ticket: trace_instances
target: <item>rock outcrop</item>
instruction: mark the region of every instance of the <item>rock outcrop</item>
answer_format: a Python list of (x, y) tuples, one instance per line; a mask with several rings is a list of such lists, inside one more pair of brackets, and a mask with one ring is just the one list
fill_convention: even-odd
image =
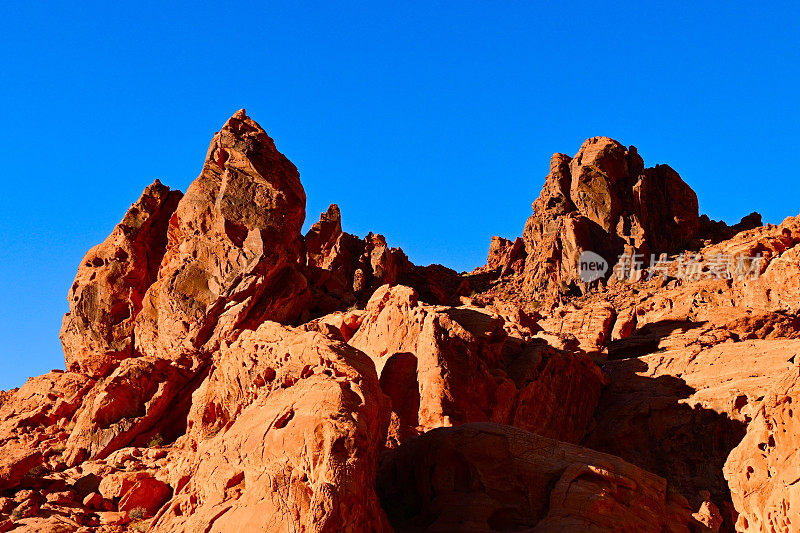
[(309, 304), (310, 293), (306, 279), (299, 270), (302, 248), (301, 228), (305, 217), (305, 195), (296, 167), (277, 150), (271, 138), (241, 110), (234, 115), (212, 139), (201, 174), (189, 187), (170, 220), (167, 246), (157, 280), (147, 289), (141, 309), (135, 320), (136, 351), (146, 355), (173, 358), (199, 350), (214, 350), (221, 340), (238, 328), (252, 327), (267, 319), (289, 323), (297, 320)]
[(171, 475), (171, 485), (179, 488), (176, 495), (155, 519), (154, 528), (159, 531), (338, 531), (380, 531), (389, 530), (374, 490), (378, 455), (385, 439), (388, 415), (372, 362), (364, 353), (315, 332), (301, 332), (267, 321), (254, 331), (243, 332), (236, 342), (219, 350), (208, 378), (194, 395), (187, 436), (175, 451), (175, 470)]
[[(88, 253), (77, 270), (61, 332), (67, 371), (53, 371), (0, 394), (0, 531), (173, 531), (794, 531), (798, 523), (798, 433), (793, 410), (800, 398), (800, 217), (764, 227), (756, 213), (732, 227), (698, 216), (697, 197), (670, 166), (645, 167), (635, 149), (602, 137), (588, 139), (574, 158), (557, 153), (521, 239), (493, 238), (486, 266), (464, 275), (440, 265), (417, 266), (379, 234), (356, 237), (343, 231), (340, 209), (333, 204), (303, 237), (305, 193), (296, 170), (259, 125), (239, 110), (213, 138), (201, 173), (183, 196), (157, 182), (148, 187), (108, 238)], [(607, 259), (607, 272), (588, 282), (580, 276), (578, 258), (589, 250)], [(611, 276), (618, 253), (642, 254), (643, 261), (624, 276)], [(649, 254), (663, 254), (657, 263), (649, 264)]]
[(382, 460), (378, 484), (383, 504), (396, 531), (468, 531), (481, 532), (504, 531), (650, 531), (654, 532), (703, 531), (703, 525), (692, 517), (687, 503), (669, 491), (665, 480), (614, 457), (507, 426), (484, 423), (433, 430), (387, 453)]
[(567, 442), (581, 439), (590, 424), (601, 389), (608, 382), (605, 374), (584, 354), (556, 350), (532, 336), (530, 329), (511, 337), (506, 330), (525, 331), (525, 325), (507, 323), (497, 312), (468, 306), (452, 307), (424, 305), (412, 288), (384, 286), (377, 290), (358, 319), (358, 326), (348, 342), (372, 357), (385, 390), (391, 399), (399, 431), (391, 435), (395, 442), (401, 442), (405, 437), (437, 428), (472, 422), (490, 421), (514, 425), (547, 436), (558, 436)]
[(342, 231), (340, 209), (333, 203), (305, 235), (306, 251), (315, 304), (322, 314), (347, 307), (354, 303), (365, 304), (375, 290), (383, 285), (403, 284), (415, 288), (426, 302), (446, 305), (457, 303), (459, 296), (469, 293), (469, 284), (456, 272), (441, 265), (417, 266), (411, 262), (401, 249), (389, 247), (383, 235), (370, 233), (363, 239)]
[(166, 250), (168, 224), (182, 195), (179, 191), (172, 191), (157, 181), (145, 189), (139, 200), (132, 205), (120, 223), (105, 241), (91, 249), (83, 259), (68, 296), (70, 309), (64, 318), (61, 334), (67, 369), (84, 372), (95, 377), (105, 376), (123, 359), (134, 356), (134, 322), (141, 309), (145, 293), (156, 279), (163, 256)]
[(795, 531), (800, 521), (800, 488), (797, 483), (800, 478), (800, 426), (794, 412), (800, 400), (800, 369), (796, 362), (755, 406), (753, 419), (742, 442), (732, 451), (725, 464), (725, 477), (729, 483), (734, 503), (739, 515), (737, 527), (740, 531)]
[(546, 294), (585, 292), (586, 284), (581, 278), (578, 266), (581, 254), (586, 251), (594, 252), (613, 265), (624, 251), (648, 255), (680, 251), (696, 237), (700, 226), (698, 201), (695, 193), (672, 168), (664, 164), (647, 169), (634, 147), (627, 148), (608, 137), (594, 137), (585, 141), (574, 158), (558, 153), (553, 155), (541, 194), (533, 204), (533, 213), (526, 223), (523, 234), (525, 249), (524, 257), (513, 245), (493, 240), (489, 256), (489, 267), (502, 266), (504, 274), (512, 263), (517, 263), (516, 271), (524, 262), (525, 290)]

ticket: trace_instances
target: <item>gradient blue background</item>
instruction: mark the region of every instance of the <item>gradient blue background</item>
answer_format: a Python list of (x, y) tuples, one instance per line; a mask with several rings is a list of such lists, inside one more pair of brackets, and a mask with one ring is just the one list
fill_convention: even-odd
[(197, 3), (137, 2), (128, 7), (99, 2), (30, 5), (6, 3), (0, 29), (2, 194), (0, 198), (0, 389), (20, 385), (29, 376), (64, 366), (58, 333), (69, 287), (83, 253), (106, 237), (144, 187), (156, 178), (183, 191), (200, 170), (211, 135), (241, 106), (267, 129), (281, 150), (299, 167), (308, 196), (308, 226), (331, 201), (340, 204), (347, 232), (380, 232), (418, 263), (438, 262), (465, 271), (483, 263), (491, 234), (518, 236), (542, 184), (552, 152), (575, 153), (585, 138), (601, 134), (638, 147), (647, 164), (669, 163), (697, 190), (703, 213), (731, 222), (756, 209), (772, 224), (800, 211), (797, 179), (800, 12), (796, 3), (702, 3), (700, 7), (665, 3), (424, 2), (370, 3)]

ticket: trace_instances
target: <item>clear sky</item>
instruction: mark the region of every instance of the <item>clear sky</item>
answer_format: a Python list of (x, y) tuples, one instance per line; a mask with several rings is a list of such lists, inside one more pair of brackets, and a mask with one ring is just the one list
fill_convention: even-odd
[(183, 191), (200, 170), (210, 138), (233, 112), (242, 107), (270, 133), (281, 150), (298, 166), (308, 196), (307, 227), (333, 201), (340, 205), (346, 232), (381, 232), (419, 264), (437, 262), (465, 271), (483, 263), (491, 235), (518, 236), (542, 185), (552, 152), (575, 153), (585, 138), (602, 134), (638, 147), (647, 164), (670, 163), (698, 193), (703, 213), (732, 223), (755, 209), (773, 224), (800, 212), (797, 158), (800, 126), (800, 14), (797, 3), (653, 3), (428, 1), (420, 2), (263, 2), (137, 2), (125, 7), (116, 2), (7, 2), (0, 23), (2, 193), (0, 204), (0, 389), (20, 385), (27, 377), (64, 366), (58, 335), (68, 290), (83, 253), (106, 237), (144, 187), (156, 178)]

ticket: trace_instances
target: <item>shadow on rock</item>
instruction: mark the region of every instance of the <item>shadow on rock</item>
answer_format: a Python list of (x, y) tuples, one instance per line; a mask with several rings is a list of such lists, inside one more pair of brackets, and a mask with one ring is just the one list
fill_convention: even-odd
[(670, 485), (688, 499), (693, 509), (698, 509), (703, 500), (701, 491), (708, 491), (724, 516), (723, 531), (733, 531), (734, 517), (730, 491), (723, 475), (723, 466), (730, 452), (744, 438), (746, 427), (744, 423), (731, 419), (726, 414), (681, 402), (696, 392), (681, 379), (673, 376), (646, 377), (638, 374), (648, 370), (647, 364), (637, 359), (606, 362), (604, 369), (611, 377), (611, 384), (603, 391), (596, 413), (597, 424), (582, 442), (584, 446), (618, 456), (642, 468), (666, 478)]

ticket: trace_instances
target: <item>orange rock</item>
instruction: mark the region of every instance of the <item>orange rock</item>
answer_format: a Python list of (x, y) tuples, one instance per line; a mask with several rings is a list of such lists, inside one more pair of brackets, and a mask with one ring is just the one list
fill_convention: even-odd
[(470, 422), (491, 421), (514, 424), (547, 435), (560, 435), (566, 440), (580, 439), (589, 423), (606, 377), (586, 355), (565, 353), (549, 348), (543, 343), (507, 337), (502, 318), (479, 308), (428, 306), (420, 303), (414, 290), (404, 286), (384, 287), (375, 292), (367, 305), (359, 327), (348, 342), (373, 357), (385, 391), (393, 399), (393, 409), (398, 418), (400, 434), (390, 436), (397, 442), (420, 431)]
[(127, 524), (129, 520), (127, 513), (121, 512), (106, 511), (106, 512), (98, 512), (99, 520), (101, 525), (112, 526), (119, 526)]
[(525, 263), (525, 290), (551, 294), (585, 293), (587, 287), (579, 277), (578, 260), (583, 251), (592, 251), (603, 257), (609, 265), (608, 274), (627, 243), (644, 256), (681, 250), (695, 237), (699, 229), (698, 201), (695, 194), (673, 169), (665, 165), (645, 169), (641, 158), (634, 147), (627, 148), (608, 137), (595, 137), (586, 140), (574, 158), (556, 153), (551, 160), (550, 170), (539, 198), (533, 204), (534, 213), (527, 221), (523, 235), (528, 258)]
[(171, 487), (163, 482), (151, 477), (144, 477), (136, 482), (124, 495), (119, 502), (119, 511), (132, 515), (135, 509), (144, 509), (143, 517), (150, 517), (155, 516), (164, 504), (172, 497), (173, 491)]
[(133, 355), (133, 339), (134, 319), (141, 309), (144, 293), (155, 280), (167, 243), (167, 225), (182, 195), (179, 191), (173, 191), (156, 180), (130, 208), (123, 219), (105, 241), (91, 249), (83, 259), (68, 297), (70, 308), (64, 319), (60, 336), (64, 350), (67, 369), (84, 372), (96, 377), (107, 375), (120, 360)]
[(794, 411), (800, 403), (800, 368), (794, 365), (770, 389), (761, 402), (756, 405), (757, 410), (744, 438), (727, 459), (724, 469), (736, 510), (740, 513), (736, 528), (740, 531), (792, 531), (800, 521), (800, 488), (796, 485), (800, 474), (800, 424)]
[[(800, 353), (800, 340), (756, 340), (743, 342), (726, 342), (707, 348), (692, 345), (634, 358), (609, 361), (603, 365), (611, 377), (611, 384), (604, 390), (596, 415), (597, 425), (582, 443), (588, 447), (615, 455), (666, 478), (698, 510), (703, 503), (702, 491), (710, 491), (712, 502), (724, 511), (726, 503), (730, 503), (728, 486), (722, 474), (722, 468), (729, 454), (745, 434), (746, 425), (757, 413), (759, 401), (773, 386), (776, 378), (791, 368), (793, 358)], [(728, 514), (724, 519), (730, 529), (736, 519)]]
[(93, 510), (99, 510), (102, 506), (103, 501), (103, 497), (98, 493), (95, 492), (88, 495), (83, 499), (82, 503), (85, 508)]
[(259, 323), (267, 319), (288, 322), (296, 320), (307, 306), (309, 295), (306, 279), (298, 269), (302, 244), (300, 232), (305, 215), (305, 194), (296, 169), (275, 147), (274, 143), (261, 127), (240, 109), (213, 138), (200, 176), (191, 184), (170, 221), (167, 247), (157, 279), (144, 296), (142, 310), (135, 319), (136, 350), (147, 355), (173, 357), (201, 348), (214, 349), (218, 343), (235, 329)]
[(44, 464), (47, 459), (59, 453), (68, 436), (64, 428), (77, 409), (92, 381), (84, 376), (74, 373), (54, 372), (30, 379), (19, 389), (10, 394), (5, 403), (0, 406), (0, 448), (3, 452), (0, 456), (0, 491), (15, 487), (29, 471)]
[(612, 456), (547, 438), (512, 427), (479, 422), (452, 428), (435, 429), (387, 453), (382, 460), (378, 481), (379, 493), (393, 527), (400, 532), (422, 527), (427, 531), (466, 531), (485, 532), (503, 530), (560, 531), (693, 531), (702, 529), (702, 525), (691, 517), (691, 510), (681, 501), (671, 497), (665, 480)]
[(141, 480), (151, 476), (147, 472), (139, 471), (127, 472), (129, 471), (121, 471), (105, 476), (99, 484), (99, 492), (104, 498), (117, 501), (124, 496)]
[(524, 265), (526, 254), (523, 238), (518, 238), (513, 241), (496, 236), (493, 236), (491, 242), (487, 260), (487, 268), (492, 269), (499, 269), (502, 276), (512, 272), (522, 273), (524, 269)]
[(181, 531), (211, 528), (220, 531), (247, 531), (326, 530), (384, 531), (389, 530), (373, 488), (378, 456), (385, 439), (389, 411), (370, 358), (342, 342), (329, 339), (318, 332), (287, 328), (267, 321), (254, 331), (245, 331), (231, 345), (223, 345), (203, 386), (195, 393), (188, 434), (182, 448), (175, 451), (171, 460), (175, 467), (170, 474), (178, 493), (159, 515), (153, 527), (158, 531)]
[[(756, 214), (731, 227), (697, 216), (697, 197), (670, 167), (645, 168), (635, 149), (603, 137), (588, 139), (574, 158), (557, 153), (521, 240), (492, 239), (487, 265), (466, 276), (440, 265), (418, 266), (376, 233), (362, 239), (343, 232), (339, 208), (333, 204), (303, 238), (305, 195), (297, 171), (260, 127), (240, 110), (213, 137), (203, 169), (184, 197), (157, 182), (148, 187), (107, 239), (89, 252), (77, 272), (61, 334), (68, 372), (52, 371), (0, 396), (0, 527), (26, 531), (114, 531), (152, 526), (153, 531), (285, 531), (496, 530), (731, 531), (738, 518), (739, 530), (790, 530), (796, 522), (797, 440), (792, 410), (798, 396), (800, 336), (800, 217), (764, 227)], [(590, 249), (613, 262), (620, 251), (673, 254), (664, 272), (583, 283), (576, 259)], [(700, 278), (719, 265), (719, 257), (762, 256), (749, 279), (688, 279), (677, 274), (678, 252), (696, 251)]]
[[(76, 416), (75, 427), (66, 444), (65, 460), (71, 467), (91, 458), (103, 458), (122, 447), (137, 443), (137, 437), (142, 444), (147, 444), (147, 438), (157, 434), (161, 439), (173, 440), (184, 430), (179, 422), (181, 414), (176, 408), (176, 397), (195, 374), (195, 370), (167, 360), (150, 357), (141, 357), (123, 360), (114, 372), (95, 386), (83, 402), (83, 407)], [(173, 420), (172, 416), (178, 416), (178, 421)]]
[(333, 204), (310, 229), (305, 238), (309, 275), (314, 293), (314, 306), (323, 314), (339, 309), (344, 309), (357, 300), (362, 303), (367, 301), (376, 289), (385, 284), (393, 285), (398, 283), (410, 286), (419, 292), (425, 300), (432, 303), (449, 304), (468, 291), (467, 284), (458, 273), (441, 265), (417, 266), (410, 262), (401, 249), (389, 247), (383, 235), (369, 233), (363, 240), (342, 231), (341, 214), (337, 205)]

